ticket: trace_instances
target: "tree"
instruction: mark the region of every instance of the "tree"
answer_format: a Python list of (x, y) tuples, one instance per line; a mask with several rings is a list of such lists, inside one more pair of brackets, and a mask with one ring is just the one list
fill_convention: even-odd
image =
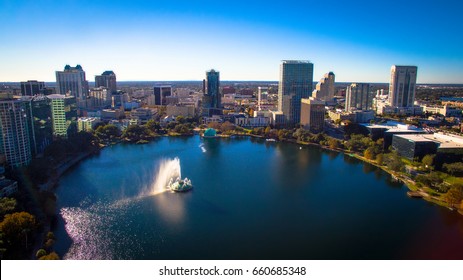
[(46, 250), (42, 249), (39, 249), (36, 254), (36, 258), (39, 259), (44, 256), (48, 254), (47, 253)]
[(463, 203), (463, 186), (459, 185), (458, 185), (450, 188), (448, 192), (446, 193), (445, 198), (446, 202), (451, 206)]
[(264, 129), (260, 127), (256, 128), (253, 128), (252, 130), (252, 134), (257, 135), (263, 135), (264, 133)]
[(346, 142), (346, 147), (351, 151), (356, 151), (354, 152), (362, 151), (366, 149), (370, 146), (374, 145), (373, 141), (368, 137), (364, 137), (363, 135), (359, 134), (352, 134), (350, 139)]
[(227, 121), (223, 123), (222, 124), (220, 129), (222, 132), (226, 132), (231, 131), (235, 129), (235, 125), (228, 121)]
[(191, 129), (189, 128), (188, 124), (179, 124), (172, 130), (175, 132), (179, 134), (186, 135), (192, 134), (193, 133)]
[(308, 141), (310, 141), (312, 143), (320, 144), (324, 145), (323, 144), (325, 140), (325, 135), (323, 133), (319, 133), (312, 136), (305, 136), (306, 140), (308, 137)]
[(380, 153), (376, 155), (376, 160), (379, 165), (383, 165), (384, 158), (384, 154), (382, 153)]
[(438, 172), (432, 172), (430, 173), (429, 173), (428, 177), (430, 181), (432, 187), (437, 187), (441, 184), (443, 183), (443, 179), (440, 177)]
[(54, 236), (53, 232), (48, 232), (47, 235), (47, 239), (50, 239), (55, 240), (55, 236)]
[(12, 198), (5, 197), (0, 199), (0, 212), (1, 218), (3, 221), (4, 216), (15, 211), (17, 206), (17, 202), (16, 199)]
[(415, 180), (423, 185), (427, 187), (431, 187), (436, 188), (441, 184), (442, 184), (443, 180), (439, 175), (437, 172), (432, 172), (428, 174), (421, 174), (417, 176)]
[(208, 125), (209, 128), (213, 128), (217, 130), (220, 130), (221, 128), (221, 124), (217, 122), (210, 122)]
[(457, 162), (448, 164), (447, 163), (443, 164), (443, 166), (444, 170), (445, 170), (452, 175), (463, 175), (463, 163), (461, 162)]
[(374, 149), (373, 147), (371, 147), (367, 148), (364, 152), (364, 157), (369, 160), (373, 160), (375, 158)]
[(423, 157), (421, 161), (426, 169), (434, 170), (433, 164), (433, 160), (434, 162), (435, 155), (428, 154)]
[(294, 134), (293, 132), (293, 137), (300, 141), (304, 142), (309, 141), (310, 135), (309, 131), (306, 130), (302, 128), (298, 128)]
[(405, 166), (397, 152), (392, 152), (388, 159), (386, 164), (388, 168), (392, 170), (397, 172), (399, 171), (403, 171), (403, 170)]
[(149, 120), (145, 125), (146, 128), (154, 134), (158, 134), (160, 129), (161, 129), (160, 123), (155, 121), (156, 120)]
[(60, 259), (57, 253), (55, 252), (51, 252), (50, 254), (40, 257), (39, 260), (58, 260)]
[(334, 138), (330, 138), (328, 141), (328, 144), (331, 149), (338, 149), (340, 145), (340, 144), (338, 140)]
[(151, 136), (149, 131), (145, 126), (135, 125), (130, 125), (124, 132), (122, 136), (127, 140), (131, 142), (138, 142), (138, 141), (147, 139)]
[(101, 140), (104, 141), (111, 141), (120, 137), (121, 136), (121, 132), (117, 126), (110, 124), (107, 125), (98, 127), (96, 131), (95, 132), (96, 137)]
[(286, 139), (290, 139), (292, 138), (292, 134), (291, 130), (284, 129), (280, 129), (278, 132), (278, 139), (281, 141)]
[(181, 124), (185, 123), (186, 121), (185, 117), (180, 115), (181, 116), (177, 116), (176, 118), (176, 122), (180, 123)]
[(5, 215), (4, 220), (0, 224), (0, 230), (3, 234), (5, 244), (4, 244), (7, 251), (5, 254), (9, 254), (9, 257), (20, 257), (20, 254), (24, 252), (27, 248), (31, 238), (34, 235), (37, 228), (37, 224), (34, 216), (26, 212), (15, 212), (17, 213), (9, 214)]
[(268, 126), (266, 127), (264, 132), (266, 137), (269, 137), (270, 136), (271, 128), (272, 127)]

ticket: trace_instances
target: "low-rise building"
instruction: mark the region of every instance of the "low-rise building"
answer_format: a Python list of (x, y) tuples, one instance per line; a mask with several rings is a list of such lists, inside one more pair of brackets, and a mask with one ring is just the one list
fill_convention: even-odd
[(145, 123), (150, 120), (154, 118), (152, 117), (155, 116), (156, 112), (156, 110), (149, 108), (139, 108), (131, 111), (130, 115), (132, 119), (136, 119), (140, 120), (141, 123)]
[(324, 131), (325, 109), (325, 102), (311, 97), (309, 98), (301, 98), (301, 107), (300, 122), (303, 127), (308, 130), (312, 132), (318, 133)]
[(124, 116), (124, 111), (119, 109), (105, 109), (101, 111), (101, 118), (104, 120), (118, 120)]
[(371, 138), (375, 141), (381, 138), (385, 139), (384, 140), (384, 149), (388, 149), (392, 142), (393, 135), (420, 134), (425, 134), (428, 132), (413, 125), (409, 125), (391, 121), (386, 122), (388, 123), (380, 124), (372, 124), (374, 125), (366, 124), (364, 126), (368, 131)]
[(414, 115), (421, 115), (423, 112), (423, 108), (419, 106), (401, 107), (394, 107), (385, 102), (377, 102), (376, 105), (376, 113), (380, 115), (388, 114), (407, 115), (407, 116)]
[(207, 125), (208, 124), (212, 122), (222, 123), (223, 121), (223, 120), (222, 116), (218, 115), (214, 115), (211, 117), (203, 117), (202, 119), (202, 123)]
[(261, 127), (265, 127), (269, 125), (270, 123), (270, 118), (268, 117), (254, 117), (256, 118), (242, 116), (242, 117), (235, 118), (235, 125), (242, 127), (250, 128)]
[(177, 116), (194, 117), (195, 115), (195, 106), (191, 105), (175, 105), (177, 106), (171, 105), (167, 105), (166, 108), (166, 114), (168, 115)]
[(433, 106), (423, 105), (421, 106), (423, 110), (424, 113), (437, 114), (447, 117), (458, 117), (462, 116), (462, 110), (454, 107), (452, 107), (446, 104), (447, 105), (441, 106)]
[(463, 137), (460, 136), (442, 133), (435, 133), (433, 134), (421, 134), (399, 135), (394, 135), (393, 138), (392, 148), (398, 152), (402, 156), (406, 157), (411, 160), (418, 158), (419, 159), (428, 154), (435, 154), (435, 164), (439, 167), (444, 163), (463, 162)]
[(100, 122), (100, 118), (92, 117), (85, 117), (83, 118), (78, 118), (78, 131), (92, 131), (94, 128), (96, 124)]
[(331, 120), (336, 121), (340, 120), (341, 121), (346, 121), (348, 120), (352, 122), (353, 124), (355, 121), (355, 114), (349, 112), (334, 110), (336, 111), (331, 110), (329, 112), (328, 110), (328, 115)]

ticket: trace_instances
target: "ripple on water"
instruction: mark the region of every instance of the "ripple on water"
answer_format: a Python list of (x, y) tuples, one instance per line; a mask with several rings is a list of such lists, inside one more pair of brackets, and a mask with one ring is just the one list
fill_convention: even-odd
[[(69, 236), (73, 242), (64, 259), (88, 260), (93, 259), (128, 259), (132, 256), (134, 251), (142, 253), (143, 249), (136, 241), (136, 234), (131, 234), (132, 220), (125, 217), (129, 212), (134, 210), (136, 204), (133, 203), (139, 199), (124, 199), (112, 203), (102, 202), (98, 202), (89, 206), (73, 207), (62, 208), (60, 213), (65, 223), (65, 228)], [(121, 247), (125, 250), (116, 250)], [(123, 220), (124, 223), (118, 222)]]

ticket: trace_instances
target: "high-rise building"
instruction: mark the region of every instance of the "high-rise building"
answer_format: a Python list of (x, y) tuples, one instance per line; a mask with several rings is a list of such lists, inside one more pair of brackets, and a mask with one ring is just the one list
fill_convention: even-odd
[(51, 102), (46, 96), (40, 95), (31, 99), (30, 104), (30, 115), (32, 127), (32, 133), (31, 142), (32, 146), (31, 149), (33, 156), (44, 152), (45, 148), (53, 141), (53, 127), (52, 123)]
[(154, 105), (167, 105), (167, 97), (172, 95), (172, 86), (170, 85), (158, 85), (154, 86)]
[(203, 82), (203, 93), (204, 93), (202, 101), (203, 115), (204, 116), (220, 115), (222, 113), (221, 106), (220, 83), (220, 72), (216, 71), (213, 69), (206, 72), (206, 78)]
[(108, 89), (105, 87), (99, 87), (97, 88), (92, 88), (89, 93), (89, 95), (90, 99), (88, 103), (89, 103), (90, 107), (95, 108), (106, 108), (111, 106), (112, 100), (112, 96)]
[(301, 98), (308, 98), (312, 92), (313, 76), (313, 64), (307, 61), (283, 60), (280, 66), (280, 78), (278, 96), (278, 111), (282, 111), (285, 117), (286, 123), (292, 125), (300, 123), (301, 103)]
[(329, 101), (333, 100), (334, 96), (335, 89), (334, 85), (335, 81), (335, 76), (333, 72), (330, 72), (325, 74), (323, 78), (317, 83), (316, 88), (312, 93), (312, 97), (313, 97), (317, 99), (325, 101)]
[(65, 95), (69, 95), (73, 96), (80, 101), (85, 100), (88, 94), (88, 82), (86, 81), (85, 72), (80, 65), (73, 67), (66, 65), (63, 71), (56, 71), (56, 78), (57, 84), (58, 94)]
[(66, 138), (70, 135), (77, 132), (77, 110), (76, 101), (75, 97), (56, 94), (47, 96), (51, 101), (51, 105), (53, 128), (53, 132), (54, 136), (62, 137)]
[(41, 91), (45, 88), (45, 84), (46, 83), (35, 80), (29, 80), (26, 82), (22, 82), (20, 83), (21, 87), (21, 95), (24, 96), (32, 96), (36, 95), (41, 94)]
[(31, 128), (30, 119), (28, 116), (28, 102), (21, 100), (0, 100), (0, 153), (5, 156), (7, 165), (14, 167), (24, 166), (30, 163), (32, 157), (30, 137)]
[(96, 88), (100, 87), (104, 87), (108, 89), (111, 94), (113, 94), (117, 92), (117, 85), (116, 76), (114, 72), (112, 71), (105, 71), (100, 75), (95, 76), (95, 86)]
[(370, 92), (370, 85), (367, 83), (353, 83), (347, 87), (346, 92), (345, 109), (346, 111), (361, 110), (369, 110), (372, 108), (373, 100), (373, 96)]
[(415, 91), (417, 75), (417, 66), (401, 66), (393, 65), (391, 68), (391, 75), (389, 89), (389, 96), (388, 100), (389, 104), (393, 107), (411, 107), (414, 105), (415, 95)]
[(257, 105), (259, 112), (261, 109), (262, 101), (263, 99), (267, 99), (268, 91), (268, 87), (260, 87), (262, 86), (258, 87), (258, 101)]
[(312, 97), (308, 98), (301, 98), (301, 118), (300, 122), (303, 127), (308, 130), (312, 132), (317, 133), (324, 131), (325, 111), (325, 102), (321, 100), (318, 100)]

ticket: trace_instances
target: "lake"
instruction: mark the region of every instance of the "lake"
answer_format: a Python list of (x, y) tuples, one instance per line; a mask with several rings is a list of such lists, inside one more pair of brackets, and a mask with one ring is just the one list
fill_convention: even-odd
[[(247, 138), (207, 139), (192, 137), (163, 137), (145, 145), (121, 144), (105, 148), (99, 154), (84, 160), (61, 178), (57, 189), (59, 218), (54, 231), (57, 238), (55, 249), (65, 259), (463, 259), (463, 217), (455, 212), (419, 199), (408, 198), (406, 186), (392, 181), (387, 173), (376, 167), (341, 153), (329, 151), (316, 147), (266, 141)], [(181, 176), (190, 178), (194, 187), (190, 192), (176, 193), (163, 190), (167, 179), (180, 170)]]

